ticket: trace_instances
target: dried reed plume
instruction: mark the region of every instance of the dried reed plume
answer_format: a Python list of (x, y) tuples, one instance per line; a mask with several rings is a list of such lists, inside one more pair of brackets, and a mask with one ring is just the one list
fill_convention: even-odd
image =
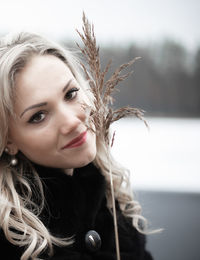
[[(143, 111), (136, 108), (128, 107), (124, 107), (114, 110), (112, 107), (113, 98), (112, 95), (118, 84), (119, 83), (129, 76), (131, 72), (122, 75), (122, 71), (130, 66), (135, 62), (136, 58), (127, 63), (122, 65), (118, 68), (115, 71), (108, 80), (105, 80), (105, 77), (111, 65), (111, 62), (108, 63), (104, 70), (101, 69), (100, 57), (99, 53), (99, 49), (96, 44), (96, 39), (94, 33), (94, 27), (89, 22), (86, 18), (83, 12), (83, 28), (83, 34), (77, 31), (83, 42), (83, 47), (77, 44), (87, 62), (88, 70), (82, 62), (81, 64), (86, 76), (86, 78), (89, 82), (92, 92), (94, 96), (94, 104), (95, 108), (91, 110), (89, 119), (94, 123), (96, 130), (96, 134), (104, 140), (108, 147), (112, 147), (114, 141), (115, 131), (110, 141), (109, 131), (110, 125), (114, 122), (122, 118), (129, 116), (135, 116), (144, 121), (144, 122), (148, 128), (147, 122), (143, 118)], [(108, 165), (109, 171), (112, 202), (113, 215), (115, 235), (116, 252), (117, 260), (120, 260), (120, 251), (118, 233), (115, 199), (113, 180), (111, 166), (110, 162)], [(111, 162), (110, 154), (108, 148), (107, 153), (108, 161)], [(86, 111), (88, 106), (85, 106)], [(89, 125), (90, 127), (91, 123), (90, 121)]]
[(135, 116), (142, 120), (148, 128), (147, 122), (143, 119), (144, 111), (137, 108), (133, 108), (128, 106), (124, 107), (114, 110), (112, 107), (113, 98), (112, 95), (115, 90), (117, 85), (122, 81), (128, 77), (132, 72), (127, 73), (122, 75), (122, 71), (132, 65), (138, 58), (136, 58), (127, 63), (124, 64), (117, 68), (108, 80), (105, 80), (105, 77), (111, 65), (111, 60), (107, 65), (104, 70), (101, 69), (101, 65), (99, 52), (99, 48), (96, 44), (96, 38), (94, 32), (94, 26), (90, 24), (86, 17), (83, 12), (83, 28), (83, 34), (76, 30), (81, 38), (84, 45), (81, 48), (79, 44), (77, 45), (81, 51), (86, 61), (89, 68), (87, 69), (85, 65), (82, 62), (81, 64), (86, 76), (86, 78), (89, 82), (91, 89), (95, 99), (94, 102), (95, 108), (91, 112), (92, 121), (96, 127), (97, 134), (104, 138), (105, 142), (110, 146), (109, 137), (109, 128), (112, 123), (122, 118), (129, 116)]

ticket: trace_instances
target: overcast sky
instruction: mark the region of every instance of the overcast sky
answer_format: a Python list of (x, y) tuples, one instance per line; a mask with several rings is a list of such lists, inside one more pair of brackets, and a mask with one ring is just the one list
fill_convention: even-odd
[(118, 44), (126, 44), (130, 42), (153, 42), (168, 37), (172, 37), (175, 41), (179, 41), (184, 45), (191, 49), (196, 48), (200, 43), (200, 21), (199, 17), (200, 9), (200, 0), (105, 0), (16, 0), (0, 0), (0, 33), (4, 34), (10, 31), (25, 29), (49, 35), (53, 38), (60, 39), (63, 37), (77, 41), (78, 37), (75, 28), (81, 28), (81, 23), (82, 11), (84, 10), (89, 20), (94, 22), (96, 34), (98, 42)]

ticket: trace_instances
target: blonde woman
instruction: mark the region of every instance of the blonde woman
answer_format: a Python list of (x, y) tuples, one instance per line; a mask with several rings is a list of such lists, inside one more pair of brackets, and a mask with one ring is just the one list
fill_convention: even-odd
[(13, 260), (44, 259), (60, 260), (79, 259), (89, 260), (94, 259), (116, 259), (115, 249), (116, 249), (111, 198), (111, 189), (109, 183), (109, 173), (108, 164), (110, 165), (114, 179), (114, 183), (120, 252), (121, 260), (149, 260), (153, 258), (145, 249), (145, 237), (138, 221), (143, 219), (140, 213), (140, 206), (133, 198), (126, 172), (108, 155), (105, 142), (98, 133), (98, 126), (88, 119), (89, 115), (86, 107), (94, 107), (94, 97), (91, 93), (89, 85), (80, 72), (78, 62), (71, 53), (60, 46), (38, 35), (24, 32), (2, 38), (0, 42), (0, 246), (3, 259)]

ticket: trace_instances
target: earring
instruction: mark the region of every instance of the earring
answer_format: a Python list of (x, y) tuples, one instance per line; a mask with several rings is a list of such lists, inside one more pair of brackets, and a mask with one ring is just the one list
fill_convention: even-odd
[(9, 148), (7, 147), (5, 147), (4, 151), (7, 153), (9, 153)]
[[(18, 164), (18, 159), (14, 156), (16, 155), (12, 155), (12, 157), (10, 161), (10, 165), (14, 167), (15, 166)], [(4, 151), (9, 154), (10, 152), (9, 148), (7, 147), (5, 147)]]
[(11, 166), (13, 166), (13, 167), (17, 165), (18, 164), (18, 160), (14, 155), (10, 162)]

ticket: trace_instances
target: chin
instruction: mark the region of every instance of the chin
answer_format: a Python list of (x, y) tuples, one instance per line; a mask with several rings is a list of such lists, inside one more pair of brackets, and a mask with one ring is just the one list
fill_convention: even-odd
[(78, 163), (78, 160), (76, 164), (75, 167), (71, 167), (74, 168), (80, 168), (85, 166), (94, 161), (94, 160), (96, 156), (96, 150), (95, 152), (88, 154), (87, 157), (82, 160), (81, 159)]

